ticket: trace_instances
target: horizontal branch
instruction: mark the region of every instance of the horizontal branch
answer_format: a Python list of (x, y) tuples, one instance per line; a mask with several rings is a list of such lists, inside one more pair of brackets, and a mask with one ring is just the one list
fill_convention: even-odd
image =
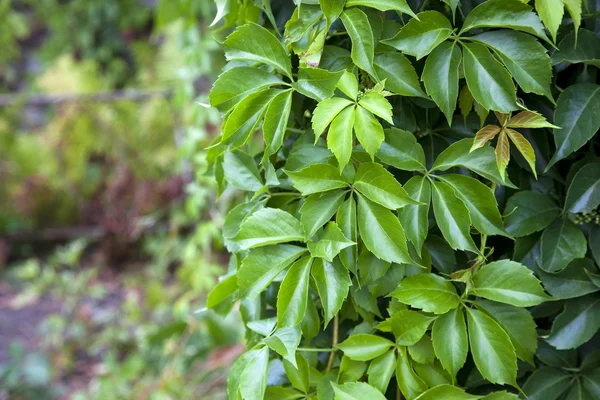
[(70, 103), (82, 103), (89, 102), (106, 103), (122, 101), (127, 101), (138, 102), (153, 98), (170, 98), (172, 94), (172, 90), (142, 89), (128, 89), (124, 90), (87, 93), (42, 94), (27, 94), (23, 93), (7, 94), (0, 94), (0, 107), (20, 106), (20, 105), (43, 106), (58, 105)]

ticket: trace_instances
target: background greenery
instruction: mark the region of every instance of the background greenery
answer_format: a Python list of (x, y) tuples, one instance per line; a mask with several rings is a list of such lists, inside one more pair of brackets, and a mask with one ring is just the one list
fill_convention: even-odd
[(222, 207), (227, 207), (228, 199), (214, 203), (215, 186), (205, 172), (204, 150), (220, 126), (218, 113), (199, 104), (208, 102), (208, 91), (224, 60), (215, 39), (220, 37), (219, 30), (208, 32), (216, 11), (213, 2), (189, 0), (0, 0), (0, 200), (0, 399), (160, 399), (223, 398), (226, 370), (241, 350), (242, 333), (236, 314), (224, 319), (203, 308), (207, 291), (215, 283), (228, 259), (221, 250)]

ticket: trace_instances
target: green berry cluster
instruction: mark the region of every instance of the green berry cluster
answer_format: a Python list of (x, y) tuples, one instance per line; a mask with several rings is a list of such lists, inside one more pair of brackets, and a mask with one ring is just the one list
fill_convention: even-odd
[(590, 223), (598, 225), (600, 225), (600, 211), (598, 208), (594, 209), (588, 213), (584, 213), (576, 214), (574, 218), (574, 222), (579, 225)]

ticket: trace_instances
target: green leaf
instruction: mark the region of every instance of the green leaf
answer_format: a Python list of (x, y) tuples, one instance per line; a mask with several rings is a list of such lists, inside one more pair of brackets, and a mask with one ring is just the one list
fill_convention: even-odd
[(484, 397), (483, 400), (518, 400), (519, 396), (515, 395), (515, 394), (504, 391), (500, 391), (502, 392), (495, 392)]
[(220, 111), (225, 112), (229, 110), (250, 94), (270, 87), (276, 85), (282, 85), (285, 83), (280, 79), (272, 74), (254, 67), (235, 67), (227, 70), (221, 74), (215, 82), (211, 90), (209, 97), (211, 105), (219, 109)]
[(264, 184), (254, 160), (251, 156), (244, 152), (236, 149), (232, 150), (228, 149), (224, 155), (223, 167), (226, 180), (232, 185), (240, 189), (250, 191), (256, 191), (261, 189), (264, 185)]
[[(356, 205), (354, 198), (351, 195), (339, 208), (336, 215), (336, 221), (345, 237), (356, 243), (357, 241), (357, 228)], [(350, 246), (350, 247), (343, 249), (339, 255), (339, 257), (342, 263), (347, 269), (356, 273), (357, 251), (357, 246)]]
[(352, 148), (353, 130), (355, 107), (347, 107), (337, 115), (331, 124), (327, 138), (327, 142), (328, 148), (332, 151), (339, 163), (340, 171), (342, 171), (349, 161), (351, 156)]
[(401, 392), (407, 400), (412, 400), (422, 393), (427, 390), (427, 385), (414, 371), (411, 365), (405, 350), (401, 348), (398, 352), (396, 371), (397, 382)]
[(435, 355), (433, 347), (431, 338), (426, 334), (414, 345), (407, 347), (407, 349), (412, 359), (416, 362), (420, 364), (433, 364), (435, 359)]
[(439, 317), (434, 323), (432, 330), (432, 341), (435, 353), (445, 370), (449, 372), (453, 379), (464, 364), (466, 360), (468, 351), (468, 340), (464, 314), (461, 308), (456, 308)]
[(573, 179), (569, 187), (565, 204), (565, 208), (574, 213), (589, 213), (600, 204), (600, 163), (596, 162), (585, 165), (579, 170)]
[(358, 196), (358, 225), (361, 237), (367, 249), (379, 258), (389, 262), (415, 264), (409, 254), (404, 231), (397, 217), (390, 211), (384, 207), (374, 203), (362, 196)]
[(250, 94), (238, 103), (225, 120), (223, 126), (221, 144), (230, 144), (235, 147), (240, 147), (246, 143), (252, 133), (256, 130), (259, 123), (273, 98), (281, 92), (273, 89), (266, 89)]
[(536, 112), (530, 111), (523, 111), (509, 118), (506, 126), (510, 128), (560, 128), (549, 123), (544, 116)]
[(235, 60), (244, 60), (251, 61), (268, 65), (276, 69), (291, 78), (291, 59), (285, 48), (273, 34), (266, 29), (254, 23), (250, 23), (239, 27), (231, 34), (227, 38), (224, 43), (226, 57), (228, 61)]
[(322, 259), (315, 259), (312, 269), (312, 273), (323, 308), (324, 318), (324, 328), (326, 328), (329, 322), (341, 308), (348, 294), (349, 287), (352, 285), (348, 272), (337, 260), (332, 263), (326, 261)]
[(413, 367), (418, 376), (426, 383), (428, 387), (432, 388), (436, 386), (450, 384), (452, 383), (452, 377), (443, 368), (438, 359), (431, 364), (427, 364), (413, 363)]
[(380, 165), (375, 163), (363, 163), (358, 168), (353, 185), (357, 190), (370, 200), (389, 209), (397, 209), (412, 204), (417, 204), (406, 192), (393, 176), (393, 175)]
[(459, 34), (475, 28), (506, 28), (520, 31), (534, 35), (550, 43), (550, 42), (544, 31), (543, 25), (531, 7), (524, 3), (517, 0), (490, 0), (481, 4), (471, 11), (468, 15)]
[(484, 378), (493, 383), (500, 384), (509, 384), (516, 387), (517, 360), (515, 350), (507, 333), (502, 329), (498, 323), (481, 311), (467, 308), (467, 313), (470, 347), (477, 368)]
[(499, 172), (502, 177), (504, 177), (506, 173), (506, 169), (509, 163), (510, 159), (510, 146), (508, 138), (505, 130), (501, 130), (498, 139), (495, 151), (497, 167)]
[(335, 395), (335, 400), (362, 400), (366, 399), (375, 400), (385, 400), (385, 398), (378, 390), (366, 383), (362, 382), (347, 382), (342, 385), (338, 385), (332, 382), (331, 384), (333, 387)]
[(268, 386), (265, 393), (265, 400), (298, 400), (304, 398), (304, 394), (303, 394), (292, 388), (283, 387), (279, 386)]
[(238, 233), (233, 239), (242, 249), (247, 249), (279, 243), (295, 241), (302, 241), (305, 239), (303, 230), (300, 222), (290, 214), (280, 209), (268, 208), (263, 208), (250, 215), (242, 224)]
[(554, 123), (563, 129), (554, 129), (555, 142), (557, 150), (547, 166), (546, 170), (578, 149), (588, 142), (600, 128), (600, 114), (596, 112), (600, 107), (600, 85), (588, 83), (582, 83), (569, 86), (560, 94), (557, 104), (554, 116)]
[(447, 274), (454, 272), (456, 265), (456, 260), (455, 253), (445, 240), (438, 236), (434, 235), (428, 235), (425, 242), (425, 247), (432, 260), (432, 265), (440, 272)]
[[(485, 46), (474, 43), (465, 43), (463, 46), (463, 60), (464, 72), (468, 87), (472, 95), (477, 102), (487, 109), (508, 113), (518, 108), (516, 101), (516, 91), (510, 75), (501, 63), (497, 61)], [(483, 4), (496, 1), (497, 0), (491, 0)]]
[(323, 258), (332, 263), (334, 257), (338, 255), (342, 249), (355, 245), (356, 243), (349, 240), (343, 234), (338, 226), (335, 222), (329, 222), (325, 228), (324, 233), (319, 238), (317, 242), (308, 242), (308, 248), (312, 256)]
[(416, 16), (411, 9), (405, 0), (346, 0), (346, 7), (359, 6), (364, 6), (374, 8), (380, 11), (387, 11), (394, 10), (411, 16), (416, 18)]
[(544, 47), (534, 38), (526, 34), (509, 30), (496, 30), (480, 34), (471, 38), (475, 41), (484, 44), (492, 49), (500, 58), (515, 79), (522, 90), (528, 93), (534, 93), (546, 96), (551, 100), (553, 99), (550, 89), (552, 77), (552, 65)]
[(498, 322), (508, 335), (515, 349), (517, 357), (533, 365), (534, 365), (534, 357), (537, 347), (537, 336), (536, 325), (530, 313), (523, 308), (516, 307), (487, 300), (476, 300), (474, 303), (478, 309), (484, 311), (497, 322)]
[(537, 179), (537, 174), (535, 166), (536, 159), (534, 150), (529, 142), (523, 135), (516, 131), (507, 127), (504, 131), (505, 131), (507, 135), (526, 161)]
[(346, 108), (354, 103), (346, 99), (337, 97), (334, 97), (323, 101), (318, 104), (313, 114), (312, 121), (312, 127), (315, 133), (316, 141), (319, 137), (338, 115)]
[(547, 338), (547, 342), (556, 348), (562, 350), (576, 348), (589, 341), (600, 328), (600, 295), (596, 294), (591, 294), (586, 296), (566, 301), (564, 311), (558, 316), (554, 322), (550, 336)]
[(273, 245), (251, 250), (243, 260), (237, 274), (237, 282), (240, 292), (240, 297), (252, 299), (256, 298), (278, 275), (301, 255), (307, 250), (301, 247), (283, 244), (281, 245)]
[(391, 124), (393, 124), (392, 115), (392, 107), (388, 100), (381, 94), (374, 91), (368, 91), (359, 100), (358, 104), (362, 107)]
[(515, 187), (509, 181), (505, 181), (499, 174), (495, 160), (494, 150), (488, 145), (470, 152), (473, 143), (473, 139), (463, 139), (454, 143), (447, 148), (437, 157), (431, 171), (437, 170), (444, 171), (454, 167), (461, 166), (467, 168), (481, 176), (503, 186)]
[(367, 16), (364, 12), (357, 8), (351, 8), (345, 10), (341, 15), (341, 19), (352, 42), (351, 58), (355, 65), (368, 73), (375, 79), (377, 79), (376, 73), (373, 67), (374, 53), (374, 41), (373, 32)]
[[(553, 53), (551, 58), (554, 64), (566, 61), (570, 63), (583, 63), (595, 66), (600, 66), (600, 39), (591, 31), (584, 29), (580, 29), (579, 31), (571, 32), (562, 39), (558, 46), (558, 50)], [(581, 7), (581, 2), (578, 6)]]
[(396, 363), (396, 358), (394, 349), (392, 349), (374, 359), (370, 364), (367, 372), (368, 378), (368, 384), (378, 389), (381, 393), (385, 393), (395, 369)]
[(417, 14), (417, 18), (411, 19), (393, 38), (382, 41), (382, 42), (399, 50), (406, 54), (414, 56), (418, 60), (427, 55), (432, 51), (440, 44), (450, 37), (453, 28), (449, 20), (442, 14), (436, 11), (425, 11)]
[(337, 87), (352, 100), (357, 100), (359, 92), (358, 86), (358, 82), (356, 76), (351, 72), (345, 69), (342, 76), (338, 82)]
[(559, 219), (549, 226), (544, 232), (541, 239), (541, 268), (547, 272), (554, 273), (564, 269), (573, 259), (585, 257), (587, 250), (587, 242), (585, 237), (580, 228), (568, 219), (561, 220)]
[(382, 144), (377, 153), (377, 157), (381, 162), (389, 165), (401, 170), (426, 172), (427, 171), (424, 151), (421, 145), (417, 143), (415, 136), (411, 133), (400, 129), (392, 128), (385, 131), (385, 140)]
[(532, 271), (526, 267), (516, 262), (508, 260), (499, 260), (486, 265), (477, 271), (473, 276), (473, 290), (476, 295), (482, 297), (492, 300), (513, 305), (519, 307), (528, 307), (537, 305), (552, 298), (545, 293), (538, 279), (534, 276)]
[(301, 339), (301, 331), (299, 327), (289, 327), (287, 328), (277, 329), (272, 335), (264, 339), (264, 343), (279, 354), (286, 360), (295, 366), (297, 366), (296, 361), (296, 355), (295, 353)]
[(322, 12), (325, 16), (327, 20), (327, 24), (330, 25), (336, 20), (338, 19), (344, 8), (346, 0), (321, 0), (319, 2)]
[(477, 253), (479, 252), (470, 234), (470, 220), (469, 212), (466, 206), (455, 194), (453, 189), (448, 185), (442, 182), (433, 182), (432, 196), (434, 213), (437, 224), (444, 237), (450, 246), (455, 250), (468, 250)]
[(383, 129), (381, 125), (373, 115), (373, 114), (361, 106), (355, 108), (354, 119), (354, 128), (357, 139), (371, 157), (372, 160), (385, 137)]
[(282, 282), (278, 293), (277, 302), (277, 325), (279, 328), (288, 327), (293, 327), (299, 325), (302, 321), (306, 312), (310, 272), (313, 259), (310, 257), (303, 257), (292, 265), (286, 274)]
[(262, 400), (266, 389), (266, 385), (268, 369), (269, 351), (268, 347), (264, 347), (259, 350), (257, 350), (255, 356), (249, 360), (242, 373), (239, 380), (239, 393), (243, 399), (254, 400)]
[(563, 18), (564, 10), (563, 0), (535, 0), (535, 6), (536, 10), (541, 20), (547, 28), (551, 35), (552, 39), (556, 42), (556, 37), (558, 30)]
[(405, 230), (406, 236), (414, 245), (419, 255), (428, 233), (429, 225), (428, 217), (431, 200), (431, 186), (428, 180), (421, 176), (414, 176), (405, 184), (404, 188), (410, 197), (424, 204), (421, 205), (408, 205), (402, 208), (399, 212), (399, 219)]
[(463, 175), (453, 174), (450, 174), (439, 177), (446, 183), (452, 187), (456, 196), (463, 201), (468, 208), (473, 226), (480, 232), (487, 235), (497, 235), (510, 236), (504, 228), (502, 218), (498, 208), (494, 194), (490, 188), (479, 181), (473, 178)]
[(541, 369), (534, 371), (523, 387), (523, 391), (527, 396), (528, 399), (537, 400), (554, 400), (560, 397), (568, 388), (570, 384), (571, 376), (567, 373), (558, 369), (546, 367), (542, 367)]
[(453, 284), (442, 277), (431, 273), (422, 273), (404, 278), (399, 284), (397, 288), (390, 294), (401, 302), (415, 308), (421, 309), (426, 312), (437, 314), (445, 314), (450, 310), (456, 308), (460, 303), (460, 299)]
[(316, 193), (328, 191), (345, 187), (349, 185), (336, 167), (329, 164), (312, 164), (298, 171), (285, 171), (286, 175), (293, 181), (294, 187), (298, 190), (305, 196)]
[(505, 225), (508, 232), (515, 237), (523, 237), (542, 230), (551, 224), (560, 214), (560, 209), (548, 196), (541, 193), (529, 191), (520, 191), (509, 198), (505, 208)]
[(367, 368), (367, 364), (364, 362), (351, 360), (351, 359), (343, 355), (339, 367), (339, 373), (338, 382), (341, 383), (347, 382), (356, 381), (362, 377)]
[(311, 195), (306, 198), (304, 203), (300, 209), (302, 225), (308, 239), (312, 238), (320, 228), (328, 222), (335, 213), (344, 200), (345, 192), (341, 191), (329, 191), (331, 192), (320, 193)]
[(408, 59), (402, 54), (398, 52), (387, 52), (375, 55), (374, 62), (374, 67), (378, 76), (382, 81), (385, 80), (385, 88), (397, 94), (403, 96), (426, 97), (425, 93), (422, 91), (416, 71)]
[(277, 152), (281, 146), (285, 135), (291, 109), (293, 90), (288, 90), (282, 92), (273, 98), (266, 109), (265, 118), (263, 125), (263, 132), (265, 144), (265, 154), (263, 158), (264, 159)]
[(295, 362), (293, 363), (289, 362), (286, 360), (283, 361), (284, 370), (293, 387), (302, 392), (306, 394), (309, 390), (310, 386), (310, 367), (306, 359), (301, 354), (297, 353), (295, 356)]
[(428, 390), (416, 398), (419, 400), (437, 400), (441, 399), (446, 400), (476, 400), (481, 398), (481, 396), (471, 395), (467, 393), (462, 389), (454, 386), (448, 385), (440, 385), (432, 388)]
[(231, 298), (232, 298), (238, 289), (236, 275), (232, 274), (222, 279), (210, 292), (207, 297), (207, 308), (214, 308), (218, 305)]
[(322, 69), (310, 67), (300, 67), (298, 74), (298, 80), (292, 86), (300, 93), (308, 97), (319, 101), (323, 101), (333, 96), (337, 84), (344, 72), (342, 71), (336, 72), (332, 72)]
[(343, 354), (353, 360), (362, 361), (366, 361), (371, 360), (387, 352), (390, 348), (394, 346), (394, 343), (380, 336), (368, 334), (359, 334), (351, 336), (342, 343), (336, 346), (345, 353)]
[(540, 269), (535, 271), (540, 277), (546, 290), (554, 297), (558, 299), (568, 299), (582, 296), (591, 293), (599, 291), (600, 289), (591, 279), (595, 276), (588, 271), (595, 271), (594, 263), (589, 259), (581, 259), (572, 261), (565, 269), (558, 273), (548, 273)]
[(456, 43), (444, 42), (435, 48), (426, 60), (422, 78), (427, 92), (442, 111), (446, 117), (449, 126), (452, 126), (452, 117), (456, 108), (456, 104), (458, 96), (459, 68), (462, 59), (462, 55), (460, 50)]
[(437, 318), (435, 317), (427, 316), (418, 312), (409, 310), (401, 310), (392, 315), (391, 320), (391, 324), (392, 330), (396, 339), (396, 343), (400, 346), (408, 346), (416, 344), (423, 336), (431, 323)]

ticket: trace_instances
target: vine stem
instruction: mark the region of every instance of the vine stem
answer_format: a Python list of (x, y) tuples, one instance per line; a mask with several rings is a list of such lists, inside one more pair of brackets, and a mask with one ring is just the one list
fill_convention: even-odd
[(337, 314), (334, 316), (333, 325), (332, 347), (333, 348), (334, 348), (329, 357), (326, 369), (326, 372), (329, 372), (331, 370), (335, 356), (335, 347), (338, 343), (339, 325), (339, 318)]

